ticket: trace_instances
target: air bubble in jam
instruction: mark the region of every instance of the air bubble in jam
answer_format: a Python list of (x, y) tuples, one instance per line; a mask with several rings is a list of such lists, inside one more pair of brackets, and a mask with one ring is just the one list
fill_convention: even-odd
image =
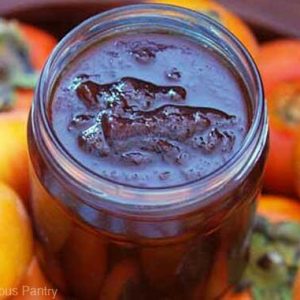
[(172, 46), (167, 46), (163, 44), (156, 43), (152, 41), (148, 41), (146, 40), (144, 41), (137, 41), (131, 44), (130, 47), (130, 52), (131, 54), (138, 63), (144, 64), (148, 64), (152, 62), (156, 59), (156, 54), (165, 50), (169, 48), (172, 48)]
[(180, 80), (182, 75), (180, 71), (176, 68), (172, 68), (172, 69), (166, 72), (165, 74), (167, 79), (169, 79), (171, 81), (178, 81)]
[(109, 155), (110, 151), (110, 149), (106, 142), (102, 129), (98, 124), (95, 124), (83, 131), (81, 133), (78, 137), (78, 143), (81, 148), (85, 151), (89, 153), (97, 155), (100, 157), (104, 157)]
[(72, 81), (69, 87), (68, 86), (68, 90), (76, 90), (79, 85), (80, 85), (82, 81), (87, 80), (89, 77), (89, 75), (85, 74), (81, 74), (77, 76), (72, 80)]
[(85, 113), (81, 114), (76, 114), (72, 119), (69, 126), (69, 130), (71, 130), (74, 128), (81, 128), (85, 126), (86, 126), (92, 122), (95, 117), (95, 115), (88, 113)]
[(216, 128), (212, 128), (206, 135), (196, 136), (195, 137), (193, 141), (193, 146), (203, 150), (204, 151), (208, 153), (213, 151), (218, 148), (223, 152), (231, 152), (233, 148), (235, 140), (235, 136), (232, 132), (224, 131), (220, 131), (220, 130)]
[(150, 51), (152, 50), (148, 48), (140, 48), (138, 49), (133, 51), (132, 53), (137, 61), (141, 63), (149, 63), (153, 60), (154, 60), (156, 56), (154, 51)]
[(171, 177), (171, 172), (167, 171), (163, 172), (162, 171), (159, 175), (159, 177), (161, 180), (165, 180), (169, 179), (170, 175)]
[(121, 154), (121, 159), (126, 162), (128, 162), (135, 165), (139, 165), (149, 163), (151, 162), (151, 157), (149, 154), (141, 152), (135, 151), (137, 152), (126, 152)]

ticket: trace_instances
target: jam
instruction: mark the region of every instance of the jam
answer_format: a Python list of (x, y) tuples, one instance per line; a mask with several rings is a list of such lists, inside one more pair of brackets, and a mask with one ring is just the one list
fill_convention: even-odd
[(205, 17), (180, 8), (157, 5), (140, 5), (120, 8), (95, 17), (83, 23), (63, 40), (51, 56), (41, 75), (30, 117), (28, 130), (32, 180), (31, 206), (37, 243), (37, 256), (47, 277), (66, 299), (103, 300), (205, 300), (220, 299), (240, 278), (248, 259), (249, 243), (266, 155), (267, 137), (267, 125), (261, 83), (255, 66), (241, 45), (222, 27)]
[(52, 124), (58, 138), (72, 156), (86, 167), (102, 176), (117, 182), (134, 186), (163, 187), (182, 184), (205, 177), (223, 165), (240, 147), (249, 127), (249, 101), (245, 86), (225, 60), (212, 51), (186, 38), (164, 34), (134, 34), (123, 36), (118, 36), (94, 46), (87, 50), (69, 66), (57, 84), (50, 107)]

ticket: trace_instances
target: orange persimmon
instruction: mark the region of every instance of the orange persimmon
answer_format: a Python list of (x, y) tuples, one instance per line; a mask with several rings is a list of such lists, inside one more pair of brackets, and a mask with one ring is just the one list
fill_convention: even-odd
[[(26, 43), (28, 50), (30, 62), (34, 70), (40, 71), (44, 65), (48, 57), (55, 46), (57, 42), (53, 36), (46, 32), (40, 29), (35, 27), (28, 24), (21, 23), (17, 23), (16, 27), (17, 26), (21, 33), (22, 37)], [(34, 93), (34, 89), (17, 89), (16, 94), (16, 102), (13, 110), (25, 110), (27, 113), (30, 108)]]
[(29, 190), (29, 174), (28, 165), (27, 144), (26, 133), (27, 113), (17, 111), (13, 113), (0, 113), (0, 139), (1, 143), (0, 152), (0, 180), (11, 186), (21, 197), (25, 204), (27, 201)]
[[(91, 232), (85, 231), (79, 227), (73, 227), (69, 234), (68, 238), (63, 247), (68, 250), (61, 255), (62, 259), (61, 265), (67, 280), (67, 285), (73, 292), (76, 297), (80, 299), (96, 299), (100, 289), (105, 279), (105, 274), (107, 270), (107, 247), (106, 242), (102, 240)], [(112, 291), (118, 284), (114, 282), (115, 286), (111, 286)], [(108, 297), (102, 299), (110, 299)]]
[(33, 251), (33, 236), (29, 217), (18, 195), (10, 188), (4, 184), (0, 182), (0, 292), (0, 299), (4, 299), (6, 296), (11, 295), (12, 290), (16, 289), (25, 274), (32, 257)]
[(300, 272), (298, 272), (295, 279), (294, 284), (294, 293), (293, 295), (294, 299), (292, 300), (300, 300)]
[(40, 29), (30, 25), (29, 24), (19, 23), (21, 33), (22, 33), (29, 49), (29, 56), (34, 69), (41, 70), (45, 63), (48, 57), (55, 46), (57, 41), (53, 36), (46, 32)]
[(270, 144), (269, 157), (267, 161), (264, 185), (265, 189), (269, 192), (290, 195), (296, 195), (295, 171), (296, 145), (300, 122), (300, 41), (296, 40), (276, 40), (262, 45), (256, 59), (262, 78), (265, 90), (265, 94), (269, 112), (270, 126)]
[(260, 47), (258, 55), (256, 58), (256, 61), (260, 71), (263, 81), (265, 90), (267, 94), (276, 86), (282, 82), (285, 82), (293, 80), (300, 79), (300, 40), (284, 39), (280, 40), (276, 40), (269, 42), (265, 43)]
[(213, 18), (220, 23), (230, 31), (241, 41), (251, 54), (254, 58), (258, 51), (258, 43), (254, 35), (248, 26), (237, 16), (223, 7), (219, 4), (211, 0), (194, 0), (190, 1), (176, 0), (149, 0), (149, 2), (152, 2), (168, 4), (180, 6), (201, 12)]
[(292, 221), (300, 223), (300, 204), (293, 199), (288, 198), (280, 196), (272, 195), (264, 195), (259, 198), (258, 204), (258, 214), (268, 219), (269, 221), (274, 222)]
[[(29, 183), (27, 145), (27, 141), (26, 137), (28, 113), (32, 102), (34, 92), (33, 87), (22, 87), (23, 77), (30, 76), (36, 77), (34, 72), (38, 72), (42, 67), (51, 51), (56, 44), (56, 40), (52, 36), (45, 32), (32, 26), (17, 22), (4, 21), (2, 20), (0, 24), (3, 28), (3, 40), (1, 45), (2, 49), (0, 60), (4, 62), (4, 70), (1, 70), (6, 74), (1, 84), (8, 87), (9, 93), (0, 95), (0, 138), (2, 146), (0, 152), (0, 179), (11, 186), (21, 195), (22, 199), (26, 202), (28, 197)], [(22, 73), (22, 66), (23, 64), (32, 69), (33, 74)], [(5, 37), (9, 37), (13, 42), (5, 44)], [(18, 50), (25, 54), (21, 58), (17, 56)], [(18, 78), (19, 84), (13, 83)]]
[(138, 267), (134, 261), (128, 259), (120, 262), (114, 267), (104, 282), (99, 299), (100, 300), (104, 299), (107, 300), (117, 300), (123, 298), (127, 298), (126, 295), (124, 296), (124, 292), (126, 294), (126, 288), (128, 288), (129, 284), (135, 284), (138, 280)]

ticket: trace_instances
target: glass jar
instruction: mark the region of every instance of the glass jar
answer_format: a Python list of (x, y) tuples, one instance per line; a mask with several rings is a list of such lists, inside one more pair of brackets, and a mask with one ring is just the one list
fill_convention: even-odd
[[(94, 17), (81, 24), (62, 40), (49, 59), (40, 78), (29, 120), (29, 149), (32, 165), (32, 211), (38, 243), (38, 256), (45, 272), (54, 285), (64, 294), (79, 299), (213, 299), (220, 297), (239, 279), (247, 261), (249, 241), (255, 210), (257, 197), (260, 193), (262, 174), (266, 156), (267, 134), (267, 121), (261, 81), (255, 65), (246, 50), (227, 30), (208, 17), (182, 8), (160, 5), (136, 5), (116, 9)], [(78, 54), (96, 41), (100, 41), (116, 33), (130, 31), (171, 32), (187, 36), (212, 48), (232, 65), (244, 82), (250, 97), (251, 125), (245, 139), (238, 152), (218, 170), (200, 180), (172, 188), (135, 188), (109, 181), (89, 171), (72, 158), (59, 142), (51, 126), (48, 108), (55, 82), (65, 68)]]

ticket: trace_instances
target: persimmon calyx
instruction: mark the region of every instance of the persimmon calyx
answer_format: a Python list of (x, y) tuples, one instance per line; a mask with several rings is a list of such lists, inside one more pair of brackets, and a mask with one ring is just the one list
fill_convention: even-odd
[(300, 123), (300, 91), (297, 91), (299, 92), (289, 96), (288, 96), (284, 99), (282, 99), (282, 103), (281, 108), (278, 112), (287, 123), (292, 125), (296, 125)]
[(292, 299), (292, 293), (294, 281), (300, 264), (300, 224), (295, 222), (284, 222), (271, 224), (268, 220), (258, 215), (255, 226), (250, 248), (250, 258), (248, 266), (238, 289), (246, 288), (250, 288), (252, 295), (255, 300)]
[(0, 111), (4, 111), (12, 109), (15, 103), (15, 93), (17, 89), (33, 89), (37, 83), (38, 75), (36, 71), (34, 70), (29, 57), (29, 51), (26, 42), (23, 38), (18, 26), (18, 23), (14, 21), (7, 21), (0, 18)]
[(270, 111), (285, 124), (289, 126), (297, 126), (300, 122), (300, 81), (299, 80), (295, 81), (290, 81), (284, 82), (275, 87), (268, 99), (269, 107)]

